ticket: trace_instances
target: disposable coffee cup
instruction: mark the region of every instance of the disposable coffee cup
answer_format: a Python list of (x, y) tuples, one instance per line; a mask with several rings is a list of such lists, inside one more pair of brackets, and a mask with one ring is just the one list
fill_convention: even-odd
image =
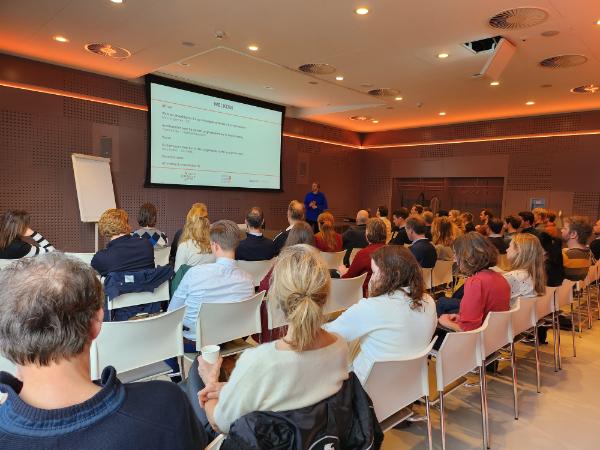
[(209, 345), (201, 348), (201, 355), (203, 359), (207, 362), (211, 364), (215, 364), (217, 361), (219, 357), (220, 351), (220, 347), (217, 345)]

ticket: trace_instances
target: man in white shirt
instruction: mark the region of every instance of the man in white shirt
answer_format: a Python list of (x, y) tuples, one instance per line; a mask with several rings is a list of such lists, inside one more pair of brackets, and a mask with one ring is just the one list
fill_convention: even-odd
[(201, 303), (223, 303), (244, 301), (255, 294), (253, 278), (247, 273), (239, 268), (235, 260), (235, 252), (240, 240), (240, 231), (236, 223), (229, 220), (220, 220), (210, 225), (210, 243), (212, 252), (216, 259), (215, 263), (198, 265), (189, 269), (181, 281), (171, 300), (168, 310), (173, 310), (185, 305), (186, 310), (183, 322), (185, 328), (183, 333), (186, 352), (195, 351), (196, 331), (196, 325)]
[(291, 229), (297, 222), (301, 222), (305, 220), (305, 208), (303, 203), (297, 200), (293, 200), (289, 203), (287, 214), (287, 218), (289, 225), (285, 230), (281, 232), (274, 238), (273, 242), (275, 249), (275, 253), (277, 256), (285, 244), (288, 234)]

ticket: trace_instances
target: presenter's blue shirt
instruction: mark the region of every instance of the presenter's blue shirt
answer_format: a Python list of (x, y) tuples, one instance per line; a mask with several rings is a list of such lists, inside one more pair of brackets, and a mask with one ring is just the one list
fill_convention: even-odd
[[(304, 203), (306, 211), (306, 221), (316, 222), (319, 214), (328, 208), (327, 201), (323, 193), (318, 191), (315, 195), (312, 191), (307, 193), (304, 200)], [(317, 208), (315, 209), (311, 208), (309, 205), (312, 201), (316, 201)]]

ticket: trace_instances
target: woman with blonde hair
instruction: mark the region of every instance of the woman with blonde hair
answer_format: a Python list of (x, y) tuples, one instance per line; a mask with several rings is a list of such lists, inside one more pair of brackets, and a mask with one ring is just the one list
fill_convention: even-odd
[(174, 271), (176, 272), (183, 265), (194, 266), (202, 264), (215, 262), (215, 258), (211, 251), (209, 233), (210, 223), (206, 206), (204, 203), (194, 203), (186, 216), (186, 220), (178, 246), (176, 255)]
[(287, 333), (283, 338), (245, 351), (239, 359), (227, 383), (219, 383), (218, 379), (222, 358), (212, 365), (198, 357), (198, 372), (205, 386), (198, 395), (207, 418), (201, 418), (206, 428), (209, 423), (216, 430), (227, 434), (232, 423), (244, 415), (254, 411), (287, 411), (313, 405), (337, 393), (348, 376), (347, 364), (348, 352), (346, 342), (340, 337), (321, 328), (324, 321), (323, 308), (330, 292), (330, 277), (328, 269), (315, 248), (305, 243), (283, 248), (276, 262), (272, 277), (269, 301), (277, 301), (289, 324)]
[(510, 304), (511, 308), (514, 306), (518, 297), (533, 297), (545, 294), (546, 278), (544, 256), (544, 251), (538, 238), (532, 234), (524, 233), (517, 233), (511, 241), (507, 250), (507, 257), (511, 269), (503, 274), (511, 289), (511, 297)]
[(342, 236), (334, 230), (334, 217), (331, 213), (326, 211), (318, 216), (317, 222), (319, 231), (315, 236), (316, 247), (323, 252), (338, 252), (343, 250), (342, 242)]
[(452, 246), (459, 233), (457, 226), (451, 221), (449, 217), (436, 217), (433, 222), (431, 227), (432, 239), (432, 244), (435, 246), (438, 260), (453, 261), (454, 259), (454, 253), (452, 249)]

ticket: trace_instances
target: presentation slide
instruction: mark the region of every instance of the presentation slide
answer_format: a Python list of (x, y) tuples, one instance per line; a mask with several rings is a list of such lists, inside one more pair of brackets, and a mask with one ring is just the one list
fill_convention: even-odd
[(179, 88), (150, 81), (150, 131), (149, 184), (154, 185), (172, 185), (280, 190), (280, 170), (283, 108), (274, 104), (272, 109)]

